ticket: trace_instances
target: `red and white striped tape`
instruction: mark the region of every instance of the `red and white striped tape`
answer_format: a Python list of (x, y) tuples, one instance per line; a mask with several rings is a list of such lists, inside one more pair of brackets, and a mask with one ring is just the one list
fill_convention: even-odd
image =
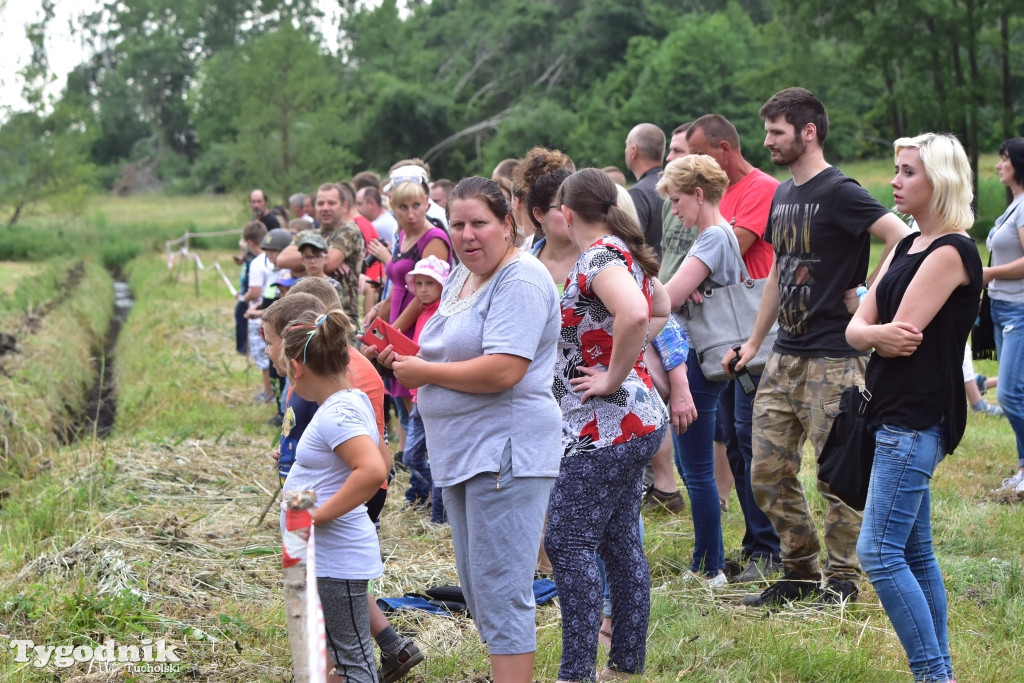
[(305, 562), (305, 626), (307, 650), (306, 655), (310, 683), (326, 683), (326, 638), (323, 613), (317, 589), (315, 553), (315, 535), (309, 510), (288, 509), (285, 513), (285, 532), (283, 536), (283, 550), (282, 561), (285, 568)]

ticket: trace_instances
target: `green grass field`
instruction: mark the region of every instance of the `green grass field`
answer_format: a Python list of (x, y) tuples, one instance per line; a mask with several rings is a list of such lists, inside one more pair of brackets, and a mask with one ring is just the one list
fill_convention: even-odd
[[(119, 384), (117, 429), (105, 442), (86, 435), (74, 445), (26, 453), (30, 467), (13, 468), (10, 453), (0, 463), (0, 640), (31, 639), (37, 644), (98, 644), (111, 637), (122, 644), (161, 637), (178, 648), (181, 668), (161, 676), (168, 681), (290, 681), (290, 658), (281, 591), (277, 505), (258, 521), (277, 486), (270, 452), (276, 437), (268, 408), (251, 402), (259, 387), (259, 371), (233, 350), (233, 298), (211, 265), (218, 260), (232, 280), (238, 272), (230, 261), (232, 242), (198, 251), (206, 271), (181, 262), (168, 270), (162, 244), (188, 230), (215, 230), (242, 224), (245, 205), (227, 198), (96, 200), (83, 225), (63, 222), (64, 238), (81, 231), (83, 251), (100, 259), (105, 245), (137, 245), (139, 255), (119, 263), (137, 301), (113, 356)], [(864, 582), (860, 601), (839, 612), (798, 606), (773, 612), (740, 606), (741, 589), (713, 591), (685, 580), (693, 541), (691, 517), (657, 512), (646, 515), (646, 547), (652, 569), (652, 614), (645, 681), (758, 682), (894, 682), (911, 680), (903, 651), (871, 588)], [(1006, 420), (972, 414), (963, 444), (938, 469), (932, 485), (935, 544), (949, 591), (950, 640), (959, 683), (1024, 680), (1024, 536), (1018, 503), (997, 502), (987, 493), (1015, 468), (1015, 445)], [(374, 586), (379, 595), (398, 595), (457, 580), (447, 531), (429, 526), (423, 513), (401, 508), (406, 474), (393, 481), (380, 539), (387, 572)], [(397, 628), (414, 634), (427, 659), (406, 681), (488, 681), (485, 651), (470, 621), (404, 613), (393, 620)], [(142, 681), (150, 677), (81, 663), (64, 668), (14, 662), (13, 649), (0, 646), (0, 681)], [(559, 610), (554, 603), (538, 609), (537, 681), (555, 681), (560, 649)], [(18, 330), (20, 344), (35, 349), (34, 377), (69, 363), (51, 344), (73, 345), (72, 322), (63, 322), (41, 339)], [(47, 269), (47, 264), (0, 264), (0, 290), (10, 292)], [(0, 401), (5, 407), (19, 398), (59, 400), (51, 388), (7, 383)], [(723, 522), (727, 553), (738, 549), (744, 525), (735, 494)], [(815, 490), (809, 452), (802, 477), (819, 520), (824, 507)], [(61, 223), (55, 217), (34, 217), (29, 225), (41, 230)], [(14, 305), (0, 308), (0, 327), (20, 315)], [(977, 370), (993, 376), (995, 363), (980, 362)], [(887, 182), (880, 175), (864, 184)]]

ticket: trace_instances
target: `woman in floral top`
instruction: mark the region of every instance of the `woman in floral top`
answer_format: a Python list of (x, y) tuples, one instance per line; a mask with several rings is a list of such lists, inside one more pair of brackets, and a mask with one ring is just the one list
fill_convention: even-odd
[(664, 438), (667, 413), (641, 359), (647, 341), (658, 333), (669, 315), (668, 297), (655, 278), (659, 265), (638, 224), (616, 204), (616, 187), (601, 170), (585, 168), (566, 179), (558, 194), (570, 236), (583, 252), (566, 281), (561, 303), (562, 328), (556, 359), (553, 391), (562, 411), (564, 455), (549, 504), (545, 546), (551, 560), (562, 609), (563, 645), (559, 681), (594, 680), (603, 587), (594, 556), (598, 550), (605, 561), (614, 609), (612, 643), (608, 663), (598, 680), (624, 678), (643, 671), (649, 612), (649, 570), (639, 530), (642, 472)]

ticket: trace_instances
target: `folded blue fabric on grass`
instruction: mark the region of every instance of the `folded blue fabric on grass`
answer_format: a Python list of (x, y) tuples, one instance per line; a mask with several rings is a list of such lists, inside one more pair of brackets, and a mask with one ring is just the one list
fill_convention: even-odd
[[(417, 610), (448, 617), (452, 616), (453, 611), (464, 611), (465, 605), (455, 600), (439, 600), (416, 593), (408, 593), (401, 597), (379, 597), (376, 601), (381, 610), (386, 613), (402, 610)], [(555, 583), (549, 579), (538, 579), (533, 582), (533, 591), (536, 604), (541, 605), (552, 601), (557, 595)], [(450, 592), (459, 587), (447, 586), (441, 588)], [(446, 597), (453, 598), (460, 597), (454, 594)]]
[(453, 615), (448, 610), (440, 606), (434, 604), (425, 597), (415, 594), (406, 594), (405, 596), (396, 598), (388, 597), (380, 597), (375, 600), (383, 613), (387, 613), (402, 610), (418, 610), (446, 617), (450, 617)]
[(533, 590), (536, 604), (541, 605), (551, 601), (558, 595), (554, 581), (550, 579), (538, 579), (533, 582)]

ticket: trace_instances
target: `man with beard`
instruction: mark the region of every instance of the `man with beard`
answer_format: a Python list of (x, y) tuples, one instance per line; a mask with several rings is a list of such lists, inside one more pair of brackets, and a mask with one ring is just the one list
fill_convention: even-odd
[(268, 231), (281, 227), (277, 217), (268, 210), (268, 204), (265, 192), (261, 189), (254, 189), (250, 194), (250, 207), (254, 217), (265, 225)]
[[(862, 515), (843, 503), (821, 480), (816, 484), (826, 503), (824, 539), (828, 555), (823, 569), (819, 564), (820, 539), (798, 476), (803, 442), (810, 437), (816, 457), (831, 427), (843, 389), (853, 384), (863, 385), (866, 356), (846, 343), (845, 330), (859, 301), (855, 289), (866, 280), (872, 234), (886, 244), (881, 261), (909, 231), (904, 223), (870, 196), (858, 183), (825, 161), (823, 147), (828, 131), (828, 118), (823, 103), (803, 88), (790, 88), (773, 95), (759, 111), (766, 130), (765, 144), (775, 165), (789, 167), (793, 178), (781, 184), (775, 193), (764, 238), (772, 245), (775, 255), (751, 335), (740, 349), (737, 371), (752, 360), (776, 318), (780, 324), (777, 341), (765, 367), (754, 403), (751, 484), (756, 502), (766, 514), (780, 538), (785, 575), (762, 592), (744, 597), (745, 605), (777, 605), (807, 597), (817, 598), (820, 604), (840, 604), (857, 599), (860, 571), (856, 550)], [(722, 362), (726, 369), (734, 355), (731, 351)]]

